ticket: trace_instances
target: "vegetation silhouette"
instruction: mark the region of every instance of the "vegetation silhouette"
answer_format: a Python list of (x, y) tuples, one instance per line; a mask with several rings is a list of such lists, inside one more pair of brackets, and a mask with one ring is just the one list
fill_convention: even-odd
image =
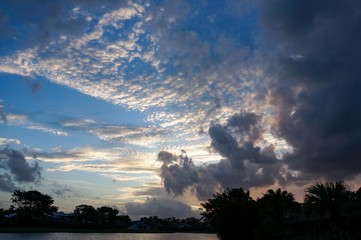
[[(13, 205), (7, 210), (0, 209), (0, 228), (0, 232), (4, 230), (1, 227), (12, 227), (13, 231), (24, 229), (28, 232), (30, 226), (35, 231), (40, 228), (60, 230), (58, 229), (64, 229), (72, 231), (77, 230), (89, 232), (106, 231), (118, 231), (122, 232), (129, 229), (134, 232), (181, 231), (188, 231), (203, 232), (206, 227), (199, 219), (191, 218), (181, 219), (177, 219), (173, 217), (169, 218), (159, 218), (156, 216), (146, 217), (142, 217), (140, 221), (134, 221), (134, 223), (139, 222), (137, 226), (133, 228), (129, 228), (133, 222), (128, 215), (118, 215), (119, 211), (108, 206), (103, 206), (96, 208), (90, 205), (84, 204), (77, 205), (72, 213), (55, 212), (59, 209), (51, 204), (54, 202), (51, 196), (35, 191), (22, 191), (18, 190), (13, 193), (12, 198)], [(6, 232), (10, 229), (5, 228)]]
[(101, 224), (106, 225), (110, 225), (110, 226), (114, 225), (117, 219), (116, 217), (119, 212), (119, 211), (110, 207), (106, 206), (101, 206), (103, 207), (97, 208), (97, 212), (99, 213), (100, 219)]
[(67, 214), (56, 212), (59, 208), (53, 205), (54, 201), (51, 196), (35, 191), (27, 191), (15, 190), (11, 198), (13, 205), (7, 210), (0, 209), (0, 231), (5, 226), (13, 226), (17, 227), (26, 226), (38, 227), (42, 226), (62, 228), (83, 229), (90, 231), (98, 229), (116, 229), (113, 231), (185, 231), (208, 232), (214, 230), (220, 240), (238, 239), (251, 240), (270, 240), (274, 239), (281, 240), (313, 240), (317, 239), (330, 240), (346, 240), (361, 239), (361, 188), (354, 192), (342, 181), (334, 182), (316, 182), (308, 187), (305, 192), (304, 203), (300, 204), (296, 202), (293, 194), (280, 188), (274, 190), (270, 189), (255, 201), (250, 196), (250, 192), (241, 188), (227, 189), (222, 193), (215, 193), (213, 197), (202, 203), (201, 219), (193, 218), (179, 219), (172, 217), (163, 219), (156, 216), (143, 217), (137, 221), (132, 221), (128, 215), (118, 215), (119, 211), (108, 206), (95, 207), (85, 204), (77, 205), (72, 213)]
[(323, 183), (317, 182), (313, 185), (309, 186), (306, 190), (306, 194), (304, 199), (305, 207), (305, 212), (307, 216), (318, 216), (325, 217), (330, 219), (329, 223), (329, 227), (334, 234), (341, 235), (348, 231), (348, 227), (347, 224), (350, 212), (357, 210), (352, 207), (353, 199), (355, 195), (349, 188), (345, 182), (341, 181), (336, 181), (335, 183), (329, 182)]
[(31, 224), (33, 223), (34, 218), (38, 218), (37, 219), (45, 217), (47, 214), (51, 214), (57, 211), (59, 207), (53, 206), (54, 201), (51, 196), (47, 195), (48, 194), (43, 194), (35, 190), (31, 191), (27, 191), (15, 190), (11, 198), (13, 205), (9, 208), (17, 212), (19, 218), (22, 223)]
[(261, 218), (258, 229), (258, 234), (259, 238), (270, 239), (283, 239), (288, 235), (286, 226), (287, 222), (294, 216), (300, 214), (301, 210), (300, 204), (296, 202), (293, 194), (279, 188), (275, 191), (271, 189), (266, 192), (262, 197), (257, 199), (257, 201)]
[(213, 198), (201, 204), (205, 211), (201, 213), (203, 220), (210, 222), (215, 229), (217, 233), (218, 238), (222, 240), (233, 239), (238, 239), (242, 236), (242, 239), (253, 239), (259, 218), (259, 214), (257, 204), (250, 196), (249, 191), (244, 191), (243, 188), (235, 189), (228, 189), (227, 187), (226, 192), (213, 194)]
[[(117, 218), (117, 214), (120, 212), (117, 210), (107, 206), (103, 206), (99, 208), (95, 209), (93, 206), (89, 205), (82, 204), (75, 207), (74, 212), (74, 216), (77, 221), (82, 224), (87, 225), (98, 225), (111, 226), (115, 225), (117, 219), (123, 219), (121, 218)], [(125, 218), (122, 220), (127, 221)], [(123, 216), (118, 216), (118, 217), (122, 217)], [(128, 215), (127, 217), (130, 219)]]
[(98, 213), (96, 209), (93, 206), (89, 205), (82, 204), (77, 206), (76, 206), (74, 210), (74, 215), (77, 221), (82, 224), (95, 224), (98, 220)]
[(304, 204), (297, 203), (294, 198), (293, 194), (279, 188), (275, 191), (271, 189), (255, 201), (249, 196), (249, 192), (242, 189), (227, 189), (222, 193), (215, 193), (213, 197), (202, 204), (203, 210), (202, 216), (204, 221), (207, 221), (215, 228), (218, 238), (222, 240), (239, 239), (258, 240), (267, 239), (297, 239), (314, 240), (318, 239), (331, 240), (346, 240), (361, 239), (361, 188), (354, 192), (351, 191), (345, 182), (340, 181), (333, 182), (317, 182), (306, 189), (306, 194), (304, 200)]

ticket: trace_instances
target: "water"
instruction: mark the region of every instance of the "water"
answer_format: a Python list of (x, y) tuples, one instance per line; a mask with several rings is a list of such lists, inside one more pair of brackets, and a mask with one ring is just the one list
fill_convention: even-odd
[(22, 239), (30, 240), (217, 240), (216, 234), (204, 234), (182, 233), (172, 233), (152, 234), (126, 233), (0, 233), (0, 240), (24, 240)]

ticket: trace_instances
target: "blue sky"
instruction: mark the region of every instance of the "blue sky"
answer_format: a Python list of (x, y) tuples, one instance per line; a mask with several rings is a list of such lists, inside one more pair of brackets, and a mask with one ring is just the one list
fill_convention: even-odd
[(0, 199), (3, 209), (9, 206), (12, 191), (16, 189), (36, 189), (53, 196), (62, 211), (72, 211), (76, 205), (82, 204), (114, 206), (134, 218), (151, 215), (184, 217), (196, 215), (201, 202), (228, 187), (245, 187), (255, 197), (268, 188), (282, 187), (295, 193), (297, 199), (302, 201), (304, 187), (316, 180), (347, 180), (352, 188), (357, 187), (361, 165), (356, 143), (361, 138), (359, 97), (361, 73), (356, 63), (360, 60), (359, 34), (359, 2), (274, 0), (270, 1), (134, 1), (4, 1), (0, 3)]

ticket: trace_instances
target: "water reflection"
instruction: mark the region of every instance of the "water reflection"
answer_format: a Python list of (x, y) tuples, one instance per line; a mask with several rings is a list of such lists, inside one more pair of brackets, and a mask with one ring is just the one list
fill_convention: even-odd
[(30, 240), (89, 240), (145, 240), (185, 240), (183, 239), (192, 240), (215, 240), (217, 239), (216, 235), (212, 234), (203, 234), (181, 233), (157, 234), (145, 234), (123, 233), (0, 233), (0, 239), (13, 240), (21, 240), (25, 239)]

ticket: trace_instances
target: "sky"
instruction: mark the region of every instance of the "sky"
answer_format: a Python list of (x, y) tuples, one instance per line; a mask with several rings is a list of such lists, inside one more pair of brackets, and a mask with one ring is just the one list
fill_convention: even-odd
[(361, 2), (357, 0), (233, 0), (213, 1), (159, 0), (149, 1), (65, 0), (59, 1), (37, 0), (0, 0), (0, 208), (7, 208), (11, 203), (11, 195), (14, 190), (37, 190), (52, 196), (62, 212), (72, 212), (76, 205), (111, 206), (135, 219), (145, 216), (174, 217), (199, 217), (199, 204), (227, 188), (242, 187), (249, 190), (254, 198), (260, 197), (267, 189), (280, 187), (294, 193), (297, 200), (302, 201), (305, 188), (316, 181), (345, 180), (353, 190), (360, 186), (361, 160), (360, 144), (361, 140)]

